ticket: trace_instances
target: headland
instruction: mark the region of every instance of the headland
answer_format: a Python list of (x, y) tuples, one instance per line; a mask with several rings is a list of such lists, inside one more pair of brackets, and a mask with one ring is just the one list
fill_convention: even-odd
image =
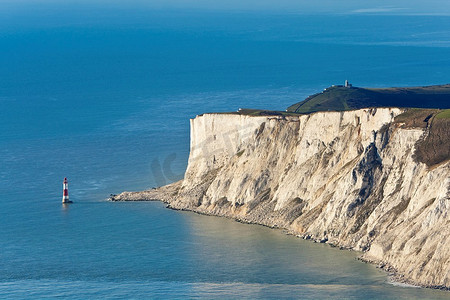
[[(166, 202), (170, 208), (232, 218), (242, 222), (254, 223), (284, 230), (300, 237), (345, 249), (361, 251), (361, 260), (373, 263), (395, 275), (396, 280), (420, 286), (443, 289), (450, 289), (450, 248), (447, 242), (450, 238), (450, 96), (442, 91), (450, 91), (450, 85), (418, 88), (364, 89), (349, 87), (333, 87), (292, 106), (283, 112), (243, 109), (236, 112), (203, 114), (191, 120), (191, 140), (188, 166), (183, 180), (166, 186), (141, 192), (126, 192), (110, 197), (115, 201), (131, 201), (158, 200)], [(374, 97), (372, 101), (342, 95), (342, 89), (347, 89), (350, 94), (385, 94), (384, 98)], [(428, 103), (417, 107), (413, 90), (418, 98), (429, 92)], [(396, 102), (391, 105), (388, 99), (411, 99), (411, 106), (403, 106)], [(317, 107), (327, 108), (323, 111), (316, 111)], [(357, 107), (363, 103), (369, 107)]]

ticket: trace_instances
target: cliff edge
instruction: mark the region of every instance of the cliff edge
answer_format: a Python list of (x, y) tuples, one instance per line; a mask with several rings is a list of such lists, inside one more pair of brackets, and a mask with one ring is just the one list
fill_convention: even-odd
[[(183, 180), (168, 186), (148, 191), (132, 193), (127, 192), (114, 196), (112, 200), (163, 200), (175, 209), (185, 209), (207, 214), (222, 216), (273, 227), (283, 228), (294, 234), (340, 247), (363, 251), (362, 258), (395, 272), (402, 281), (435, 288), (450, 288), (450, 282), (450, 176), (450, 164), (447, 153), (439, 160), (422, 162), (418, 150), (429, 135), (434, 115), (430, 115), (417, 124), (398, 117), (406, 110), (398, 108), (375, 108), (337, 112), (319, 112), (307, 115), (250, 116), (239, 114), (206, 114), (191, 120), (191, 150), (187, 169)], [(434, 149), (450, 146), (438, 141)], [(448, 135), (449, 127), (445, 124), (443, 134)]]

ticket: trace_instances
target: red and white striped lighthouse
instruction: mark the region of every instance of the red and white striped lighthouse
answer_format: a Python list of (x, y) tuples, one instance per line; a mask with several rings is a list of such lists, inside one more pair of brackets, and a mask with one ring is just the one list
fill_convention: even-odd
[(67, 178), (64, 178), (63, 185), (63, 192), (62, 203), (71, 203), (73, 202), (69, 200), (68, 187), (68, 183)]

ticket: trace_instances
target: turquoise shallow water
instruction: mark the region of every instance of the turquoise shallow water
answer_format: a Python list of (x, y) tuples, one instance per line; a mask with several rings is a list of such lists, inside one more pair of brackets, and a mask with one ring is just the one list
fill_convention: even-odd
[(97, 201), (89, 202), (81, 199), (75, 205), (64, 208), (54, 205), (49, 205), (44, 215), (25, 223), (26, 231), (15, 230), (15, 235), (10, 234), (7, 242), (2, 238), (2, 279), (0, 283), (0, 297), (37, 298), (45, 297), (92, 298), (168, 298), (237, 298), (289, 298), (404, 299), (445, 298), (445, 293), (414, 288), (397, 287), (388, 283), (385, 273), (369, 265), (356, 261), (356, 253), (334, 249), (325, 245), (307, 242), (261, 226), (241, 224), (230, 220), (169, 210), (161, 203), (112, 203)]
[[(189, 148), (189, 118), (204, 112), (235, 110), (239, 107), (282, 109), (312, 93), (347, 79), (359, 86), (417, 85), (450, 83), (449, 16), (309, 15), (197, 11), (127, 10), (54, 6), (31, 9), (3, 9), (0, 21), (0, 270), (0, 298), (37, 298), (56, 297), (75, 298), (249, 298), (446, 299), (449, 293), (391, 285), (385, 273), (355, 259), (357, 254), (307, 242), (264, 227), (240, 224), (230, 220), (168, 210), (160, 203), (112, 203), (105, 201), (110, 193), (147, 188), (180, 179), (186, 166)], [(68, 207), (61, 207), (62, 179), (68, 176), (70, 197), (76, 203)]]

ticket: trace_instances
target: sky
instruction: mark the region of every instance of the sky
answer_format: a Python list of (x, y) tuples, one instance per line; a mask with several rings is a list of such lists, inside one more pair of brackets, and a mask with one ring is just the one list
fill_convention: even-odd
[(222, 0), (111, 0), (0, 0), (0, 13), (10, 9), (26, 9), (36, 4), (41, 5), (75, 6), (86, 5), (101, 5), (118, 8), (126, 6), (138, 8), (161, 9), (199, 9), (229, 11), (258, 11), (298, 13), (305, 13), (309, 14), (320, 13), (336, 13), (343, 14), (347, 13), (364, 14), (427, 14), (450, 15), (450, 0), (340, 0), (342, 1), (333, 0)]

